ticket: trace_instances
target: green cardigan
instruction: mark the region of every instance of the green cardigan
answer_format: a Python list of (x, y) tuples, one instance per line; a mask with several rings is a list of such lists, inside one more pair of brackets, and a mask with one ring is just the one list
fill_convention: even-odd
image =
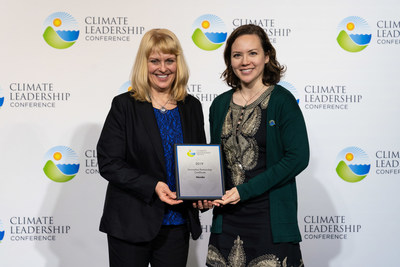
[[(266, 170), (260, 174), (254, 177), (247, 182), (237, 186), (238, 191), (240, 195), (241, 202), (245, 202), (249, 199), (256, 197), (268, 191), (270, 200), (270, 210), (271, 224), (273, 239), (274, 243), (287, 242), (292, 242), (296, 243), (301, 241), (301, 237), (298, 225), (297, 216), (297, 192), (295, 178), (301, 171), (305, 169), (309, 161), (309, 146), (305, 122), (302, 113), (296, 100), (291, 93), (280, 85), (276, 85), (271, 94), (267, 109), (266, 142)], [(230, 103), (234, 90), (234, 88), (216, 97), (211, 106), (209, 115), (211, 139), (211, 144), (220, 144), (222, 128)], [(218, 208), (214, 208), (214, 213), (211, 232), (216, 233), (222, 233), (222, 215), (218, 213)]]

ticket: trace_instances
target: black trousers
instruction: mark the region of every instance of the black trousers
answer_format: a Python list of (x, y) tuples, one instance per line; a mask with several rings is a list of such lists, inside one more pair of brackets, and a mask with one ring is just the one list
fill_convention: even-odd
[(148, 267), (150, 262), (151, 267), (185, 267), (187, 261), (189, 245), (189, 233), (187, 225), (180, 225), (178, 226), (162, 226), (160, 231), (154, 240), (149, 242), (131, 243), (108, 235), (108, 243), (110, 267)]

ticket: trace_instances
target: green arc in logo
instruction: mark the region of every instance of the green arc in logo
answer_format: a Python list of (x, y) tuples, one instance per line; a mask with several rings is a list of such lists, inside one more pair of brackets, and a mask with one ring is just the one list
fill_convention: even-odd
[(70, 47), (77, 41), (71, 42), (67, 42), (61, 39), (52, 27), (48, 26), (43, 34), (43, 37), (44, 39), (47, 43), (48, 44), (54, 48), (61, 49), (65, 49)]
[(365, 49), (368, 45), (364, 45), (362, 46), (358, 45), (352, 41), (350, 37), (346, 32), (347, 31), (341, 30), (337, 38), (337, 41), (340, 46), (340, 47), (349, 52), (359, 52)]
[(201, 30), (202, 29), (197, 28), (194, 32), (192, 36), (192, 39), (195, 44), (200, 48), (204, 50), (209, 51), (215, 50), (222, 46), (224, 44), (222, 43), (216, 44), (209, 41), (207, 37), (205, 35)]
[(66, 182), (72, 179), (76, 176), (76, 174), (72, 175), (66, 175), (61, 172), (54, 163), (53, 161), (49, 160), (48, 160), (43, 168), (43, 170), (47, 177), (52, 180), (56, 182)]
[(367, 175), (358, 175), (354, 174), (344, 161), (340, 161), (337, 167), (336, 166), (336, 171), (340, 178), (341, 178), (345, 181), (353, 183), (358, 182), (364, 179)]

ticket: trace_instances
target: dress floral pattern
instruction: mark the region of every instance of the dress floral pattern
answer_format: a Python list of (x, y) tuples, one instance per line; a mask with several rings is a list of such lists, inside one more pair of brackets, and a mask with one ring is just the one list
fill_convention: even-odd
[(271, 86), (255, 101), (248, 106), (240, 107), (232, 102), (222, 128), (222, 132), (221, 139), (226, 157), (228, 170), (229, 169), (232, 173), (231, 177), (233, 185), (236, 186), (243, 183), (245, 179), (245, 171), (251, 170), (256, 166), (258, 158), (258, 145), (255, 136), (260, 127), (262, 110), (267, 108), (270, 96), (273, 86)]
[[(225, 259), (215, 246), (209, 245), (208, 251), (207, 262), (208, 266), (221, 267), (295, 267), (293, 266), (287, 266), (287, 258), (283, 259), (281, 262), (278, 257), (272, 254), (267, 254), (254, 259), (246, 266), (246, 256), (244, 251), (243, 242), (240, 238), (240, 236), (237, 236), (231, 251), (228, 257), (228, 262)], [(297, 267), (304, 267), (302, 259)]]

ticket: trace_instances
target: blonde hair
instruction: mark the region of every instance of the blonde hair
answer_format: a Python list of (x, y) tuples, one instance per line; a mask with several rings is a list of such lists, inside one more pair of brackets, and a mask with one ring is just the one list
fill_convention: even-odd
[(177, 64), (177, 68), (176, 77), (172, 84), (171, 93), (172, 99), (176, 101), (184, 100), (187, 94), (187, 84), (189, 77), (189, 73), (187, 65), (185, 61), (182, 48), (179, 41), (174, 33), (166, 29), (153, 29), (144, 34), (138, 49), (134, 65), (132, 70), (131, 79), (132, 90), (131, 91), (133, 97), (137, 100), (151, 102), (150, 95), (150, 84), (148, 78), (148, 69), (147, 64), (149, 56), (153, 52), (161, 52), (167, 54), (172, 54), (176, 56)]

